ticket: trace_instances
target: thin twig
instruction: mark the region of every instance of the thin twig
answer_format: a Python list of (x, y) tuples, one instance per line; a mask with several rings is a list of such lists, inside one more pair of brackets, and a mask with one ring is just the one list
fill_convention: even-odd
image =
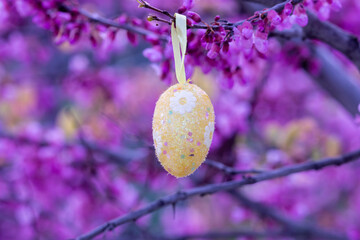
[[(341, 61), (335, 58), (331, 52), (323, 46), (315, 46), (312, 44), (307, 44), (312, 53), (314, 59), (320, 63), (320, 68), (318, 72), (312, 72), (308, 65), (303, 65), (304, 70), (307, 71), (314, 81), (319, 85), (344, 107), (351, 115), (356, 116), (358, 113), (358, 106), (360, 102), (360, 86), (356, 83), (356, 78), (343, 67)], [(279, 31), (272, 32), (270, 36), (288, 40), (293, 39), (305, 39), (309, 37), (305, 31), (301, 28), (294, 28), (289, 30), (278, 32)], [(358, 57), (354, 57), (353, 64), (360, 66), (360, 46), (358, 49), (354, 49), (354, 52), (348, 53), (354, 56), (358, 52)], [(331, 34), (327, 39), (334, 39), (328, 42), (331, 43), (335, 43), (342, 42), (342, 46), (346, 48), (352, 45), (346, 44), (346, 40), (338, 40)], [(313, 31), (320, 35), (322, 31)], [(311, 24), (308, 28), (308, 29), (313, 28)], [(359, 58), (359, 63), (357, 63), (357, 58)]]
[(140, 4), (139, 7), (141, 7), (153, 10), (154, 11), (164, 15), (172, 19), (173, 20), (175, 20), (175, 17), (167, 11), (165, 10), (160, 9), (151, 5), (145, 1), (143, 0), (138, 0), (139, 4)]
[[(164, 235), (154, 234), (148, 229), (142, 228), (136, 224), (132, 223), (128, 227), (133, 227), (139, 231), (142, 235), (143, 239), (166, 240), (176, 240), (199, 239), (229, 239), (243, 237), (260, 238), (264, 238), (286, 236), (290, 236), (291, 233), (287, 232), (282, 229), (275, 229), (260, 231), (253, 231), (245, 229), (232, 229), (220, 231), (208, 231), (201, 233), (178, 234), (174, 235)], [(123, 233), (120, 237), (123, 237), (126, 233), (126, 231), (124, 235)]]
[(167, 40), (165, 37), (154, 33), (154, 32), (138, 27), (128, 24), (125, 23), (121, 24), (117, 22), (101, 16), (100, 15), (91, 13), (83, 9), (76, 9), (62, 4), (61, 9), (62, 11), (71, 12), (76, 12), (90, 20), (90, 21), (101, 24), (105, 26), (112, 27), (125, 30), (144, 36), (153, 36), (158, 38), (161, 40)]
[(162, 237), (157, 237), (154, 239), (161, 240), (177, 240), (198, 239), (233, 239), (241, 237), (262, 238), (266, 238), (284, 236), (290, 236), (288, 235), (290, 234), (280, 230), (274, 231), (264, 231), (262, 232), (258, 231), (240, 230), (236, 230), (238, 231), (218, 232), (211, 232), (195, 234), (188, 234), (179, 236), (167, 237), (166, 236)]
[(196, 196), (203, 196), (221, 191), (228, 191), (247, 185), (256, 183), (289, 175), (296, 173), (312, 170), (318, 170), (328, 166), (334, 165), (339, 166), (356, 160), (360, 158), (360, 149), (342, 156), (315, 161), (310, 161), (303, 163), (284, 167), (256, 175), (253, 177), (247, 177), (241, 180), (236, 180), (223, 183), (210, 184), (205, 186), (193, 188), (185, 191), (178, 192), (174, 194), (161, 198), (138, 210), (121, 216), (99, 226), (85, 234), (76, 238), (79, 240), (89, 240), (105, 232), (113, 229), (127, 222), (135, 221), (141, 217), (149, 214), (162, 208)]
[(254, 173), (255, 174), (262, 173), (265, 171), (255, 169), (239, 170), (238, 169), (227, 166), (220, 162), (207, 159), (204, 163), (210, 166), (218, 169), (229, 175), (244, 174), (250, 174)]
[(310, 70), (305, 68), (309, 73), (317, 84), (330, 94), (333, 98), (339, 102), (344, 108), (346, 110), (355, 117), (359, 112), (358, 107), (360, 103), (360, 86), (357, 82), (356, 77), (345, 69), (339, 59), (335, 58), (331, 52), (323, 46), (313, 47), (311, 48), (315, 59), (317, 59), (321, 65), (320, 71), (316, 74), (312, 74)]
[[(277, 4), (272, 7), (259, 12), (258, 13), (258, 14), (251, 17), (248, 19), (253, 21), (255, 20), (259, 17), (262, 19), (266, 17), (268, 12), (272, 10), (276, 11), (277, 13), (281, 13), (287, 3), (291, 3), (294, 6), (303, 2), (303, 0), (288, 0)], [(246, 20), (243, 20), (233, 23), (234, 27), (236, 27), (243, 24)]]
[(319, 20), (312, 12), (306, 11), (309, 19), (308, 25), (303, 28), (305, 37), (307, 38), (319, 40), (327, 44), (333, 48), (341, 52), (351, 60), (360, 71), (360, 43), (358, 37), (343, 30), (332, 23)]
[(150, 17), (151, 21), (156, 21), (165, 23), (169, 25), (173, 24), (172, 23), (172, 22), (158, 17), (154, 15), (149, 15), (149, 16), (148, 20)]
[[(164, 235), (154, 234), (148, 229), (143, 228), (137, 225), (138, 224), (131, 223), (130, 226), (136, 228), (142, 235), (143, 239), (166, 240), (177, 240), (200, 239), (229, 239), (243, 237), (260, 238), (264, 238), (284, 236), (288, 236), (291, 234), (281, 229), (274, 229), (263, 231), (253, 231), (245, 229), (232, 229), (220, 231), (208, 231), (201, 233), (178, 234), (172, 235)], [(123, 237), (126, 233), (121, 236), (119, 237)]]

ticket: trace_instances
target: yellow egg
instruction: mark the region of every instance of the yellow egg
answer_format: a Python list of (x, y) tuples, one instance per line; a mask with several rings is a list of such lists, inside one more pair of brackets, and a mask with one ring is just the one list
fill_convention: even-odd
[(209, 97), (202, 89), (195, 85), (187, 83), (183, 84), (179, 83), (168, 88), (160, 97), (156, 104), (153, 119), (153, 138), (157, 157), (164, 169), (172, 175), (179, 178), (187, 176), (193, 173), (204, 161), (208, 153), (212, 140), (214, 130), (215, 118), (213, 107)]

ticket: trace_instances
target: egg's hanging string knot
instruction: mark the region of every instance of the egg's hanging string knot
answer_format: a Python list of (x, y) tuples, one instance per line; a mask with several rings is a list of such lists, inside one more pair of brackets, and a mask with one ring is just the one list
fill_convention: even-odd
[(183, 84), (186, 83), (186, 77), (184, 63), (185, 56), (187, 44), (187, 23), (186, 16), (179, 14), (175, 13), (175, 22), (174, 20), (171, 26), (171, 32), (173, 51), (175, 63), (175, 67), (176, 75), (178, 82)]

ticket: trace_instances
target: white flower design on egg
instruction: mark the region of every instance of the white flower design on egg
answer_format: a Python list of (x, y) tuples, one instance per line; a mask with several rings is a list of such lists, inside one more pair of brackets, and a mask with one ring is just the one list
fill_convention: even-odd
[(214, 122), (210, 122), (205, 128), (204, 137), (204, 144), (209, 148), (211, 144), (214, 130)]
[(194, 108), (196, 105), (196, 98), (192, 92), (184, 90), (180, 90), (182, 91), (175, 92), (174, 96), (170, 98), (170, 106), (173, 111), (180, 114), (183, 114), (187, 112), (191, 112)]
[(161, 135), (156, 131), (154, 131), (153, 134), (154, 144), (155, 142), (156, 154), (159, 156), (161, 154), (162, 150), (162, 145), (163, 147), (162, 142)]

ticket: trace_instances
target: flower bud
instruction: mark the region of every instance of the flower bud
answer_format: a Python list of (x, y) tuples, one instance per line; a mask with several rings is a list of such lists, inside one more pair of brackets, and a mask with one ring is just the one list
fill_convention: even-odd
[(253, 33), (253, 27), (251, 23), (247, 21), (245, 21), (242, 25), (238, 27), (238, 28), (240, 32), (242, 37), (246, 39), (250, 39), (252, 37)]
[(289, 3), (286, 3), (283, 10), (283, 14), (286, 16), (292, 15), (291, 14), (293, 9), (293, 5), (292, 4), (288, 2)]
[(267, 15), (268, 20), (270, 21), (272, 25), (277, 25), (281, 23), (281, 18), (277, 13), (275, 10), (270, 10)]
[(180, 7), (177, 12), (180, 14), (182, 14), (186, 12), (187, 10), (187, 9), (184, 5)]
[(226, 53), (229, 51), (229, 43), (230, 42), (227, 41), (223, 42), (223, 44), (222, 50), (225, 54)]
[(190, 11), (188, 11), (187, 14), (187, 16), (193, 20), (193, 21), (197, 23), (201, 22), (201, 18), (200, 15), (194, 12)]
[(137, 43), (137, 36), (133, 33), (129, 31), (127, 31), (127, 37), (129, 41), (132, 45), (136, 45)]
[(207, 57), (211, 59), (215, 59), (218, 55), (220, 50), (220, 45), (218, 44), (212, 44), (212, 46), (210, 50), (207, 54)]
[(260, 53), (265, 54), (267, 52), (268, 48), (268, 42), (267, 38), (269, 33), (258, 31), (257, 30), (254, 36), (254, 43), (255, 47)]
[(154, 16), (150, 15), (147, 17), (147, 21), (154, 21), (155, 20)]

